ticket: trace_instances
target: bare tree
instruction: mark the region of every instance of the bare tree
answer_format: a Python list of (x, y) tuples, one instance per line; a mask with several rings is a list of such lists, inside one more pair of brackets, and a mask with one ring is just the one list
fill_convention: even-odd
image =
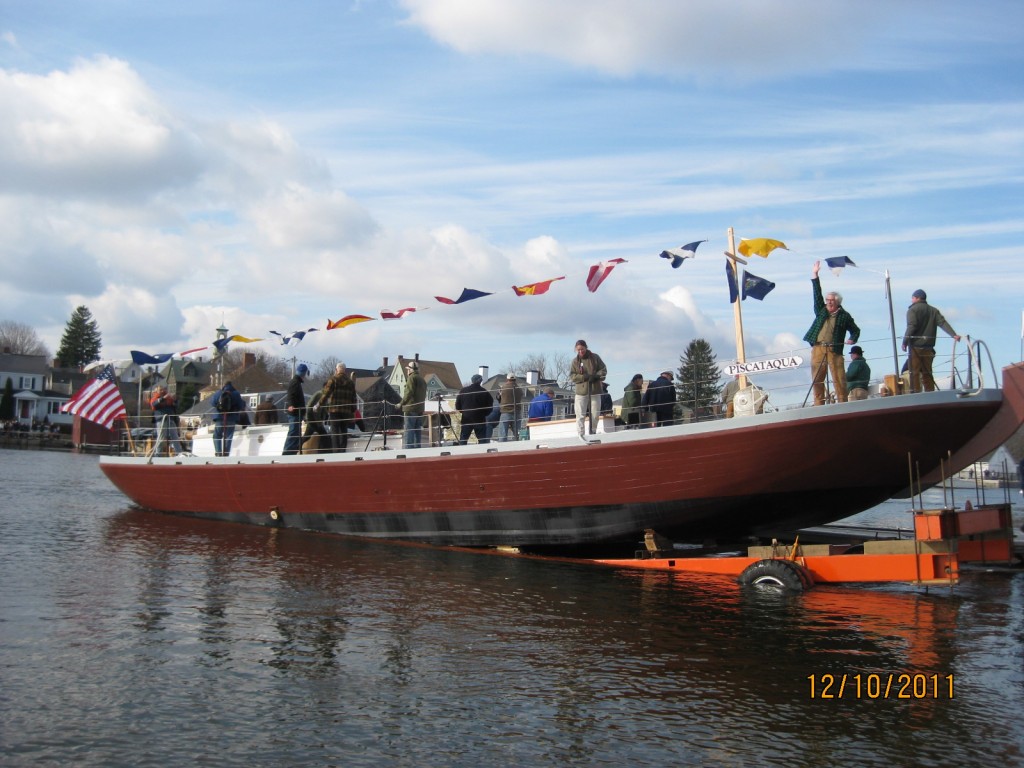
[(247, 350), (237, 346), (228, 350), (224, 356), (224, 371), (229, 372), (241, 368), (246, 353), (251, 351), (255, 358), (255, 366), (261, 368), (274, 380), (284, 383), (292, 377), (291, 362), (261, 350)]
[(2, 320), (0, 324), (0, 351), (9, 349), (12, 354), (33, 355), (42, 355), (49, 358), (50, 354), (46, 346), (39, 338), (34, 328), (24, 323), (11, 320)]
[(331, 377), (335, 372), (337, 364), (343, 362), (339, 357), (333, 355), (324, 358), (312, 368), (312, 378), (325, 381)]
[(572, 355), (560, 353), (547, 354), (543, 353), (534, 353), (526, 356), (518, 362), (511, 362), (507, 364), (507, 371), (514, 373), (523, 379), (528, 371), (537, 370), (541, 379), (554, 379), (561, 387), (565, 387), (568, 379)]

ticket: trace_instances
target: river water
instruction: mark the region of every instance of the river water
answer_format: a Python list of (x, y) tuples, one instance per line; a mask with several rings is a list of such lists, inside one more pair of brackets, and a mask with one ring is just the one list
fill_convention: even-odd
[[(1024, 572), (970, 573), (957, 588), (819, 587), (795, 596), (742, 591), (729, 578), (676, 576), (355, 540), (293, 531), (178, 519), (134, 509), (102, 476), (95, 456), (0, 449), (4, 496), (0, 520), (0, 764), (6, 766), (750, 766), (977, 766), (1024, 764)], [(904, 502), (872, 509), (873, 523), (906, 514)]]

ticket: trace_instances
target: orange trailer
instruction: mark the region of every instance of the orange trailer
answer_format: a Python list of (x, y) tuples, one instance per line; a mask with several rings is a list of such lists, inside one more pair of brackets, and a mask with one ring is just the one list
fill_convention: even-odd
[(598, 559), (593, 562), (609, 566), (661, 571), (715, 574), (735, 577), (743, 584), (768, 584), (796, 590), (805, 589), (816, 583), (906, 582), (923, 585), (953, 585), (959, 582), (959, 564), (974, 562), (1011, 564), (1014, 560), (1011, 509), (1009, 504), (972, 507), (969, 502), (963, 510), (939, 509), (914, 511), (915, 539), (866, 541), (860, 545), (801, 545), (797, 539), (791, 546), (750, 547), (746, 556), (675, 557), (663, 550), (640, 552), (633, 559)]

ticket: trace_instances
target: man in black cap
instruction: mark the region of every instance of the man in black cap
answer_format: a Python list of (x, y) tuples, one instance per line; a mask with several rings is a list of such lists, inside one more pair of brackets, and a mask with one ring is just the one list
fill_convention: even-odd
[(456, 397), (455, 408), (461, 415), (460, 444), (466, 445), (471, 434), (475, 434), (479, 444), (488, 443), (486, 428), (486, 419), (493, 406), (493, 396), (482, 385), (483, 377), (479, 374), (474, 374), (471, 378), (471, 384), (461, 389)]
[(308, 368), (304, 363), (297, 366), (296, 371), (289, 384), (286, 395), (287, 415), (289, 426), (282, 455), (293, 455), (298, 454), (301, 446), (301, 429), (304, 416), (306, 403), (302, 385), (309, 372)]
[(912, 302), (907, 311), (907, 326), (902, 345), (902, 350), (908, 352), (911, 376), (911, 392), (925, 391), (934, 391), (936, 387), (932, 372), (934, 358), (937, 329), (941, 328), (957, 341), (961, 338), (945, 319), (940, 311), (927, 303), (927, 296), (924, 290), (918, 289), (912, 293)]
[(858, 345), (854, 345), (850, 350), (851, 361), (846, 372), (848, 391), (848, 401), (863, 400), (868, 398), (868, 387), (871, 375), (870, 367), (863, 358), (863, 349)]
[(661, 372), (660, 376), (652, 381), (642, 396), (641, 403), (644, 408), (654, 414), (655, 426), (659, 427), (673, 424), (675, 415), (675, 409), (677, 402), (677, 394), (673, 380), (673, 373), (669, 370)]

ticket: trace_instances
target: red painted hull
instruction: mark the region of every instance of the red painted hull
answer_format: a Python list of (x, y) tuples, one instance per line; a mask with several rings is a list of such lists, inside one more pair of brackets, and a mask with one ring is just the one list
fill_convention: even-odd
[[(990, 423), (1011, 423), (994, 417), (1009, 406), (1000, 390), (986, 390), (971, 398), (945, 392), (880, 399), (675, 427), (613, 433), (590, 445), (563, 440), (336, 455), (247, 458), (168, 459), (104, 458), (100, 466), (115, 485), (142, 508), (191, 516), (441, 544), (474, 545), (558, 546), (639, 540), (647, 527), (678, 541), (767, 534), (835, 521), (886, 500), (908, 485), (908, 454), (922, 476), (956, 453), (961, 467), (973, 461), (960, 450)], [(1003, 373), (1019, 383), (1020, 366)]]

